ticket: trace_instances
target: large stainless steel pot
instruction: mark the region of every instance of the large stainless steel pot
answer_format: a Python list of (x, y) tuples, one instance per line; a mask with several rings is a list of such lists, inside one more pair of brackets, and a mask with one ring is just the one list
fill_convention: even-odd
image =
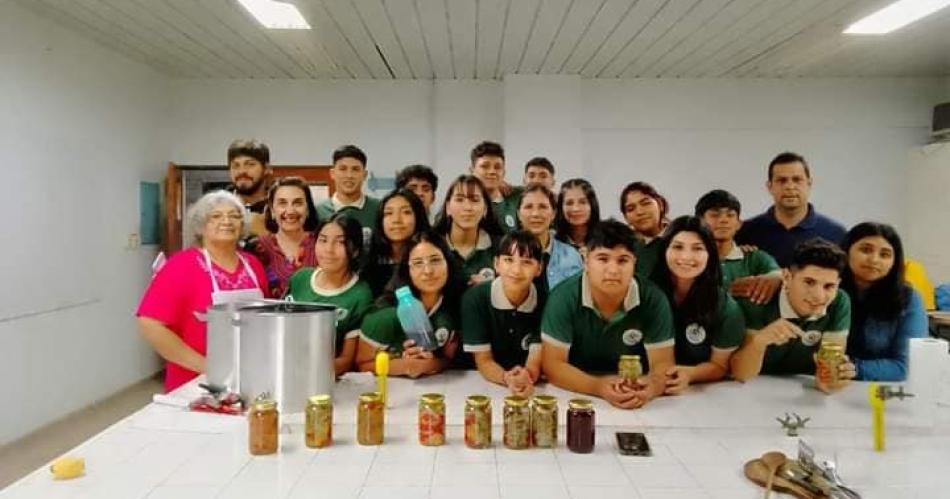
[(207, 313), (206, 376), (209, 384), (225, 387), (228, 391), (240, 393), (240, 386), (239, 368), (240, 364), (240, 342), (239, 311), (244, 308), (263, 305), (281, 303), (279, 300), (260, 300), (256, 301), (224, 303), (209, 307)]
[(241, 308), (237, 314), (240, 332), (240, 393), (247, 400), (251, 400), (264, 392), (269, 392), (277, 402), (281, 413), (294, 413), (303, 411), (307, 398), (313, 394), (331, 394), (335, 381), (334, 361), (335, 355), (335, 326), (336, 310), (334, 306), (303, 303), (282, 302)]

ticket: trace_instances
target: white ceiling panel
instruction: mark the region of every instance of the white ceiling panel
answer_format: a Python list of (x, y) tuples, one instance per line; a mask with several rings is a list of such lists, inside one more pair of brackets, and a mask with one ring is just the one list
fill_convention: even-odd
[(784, 78), (818, 76), (950, 76), (950, 8), (887, 35), (858, 37), (841, 34), (844, 27), (894, 0), (285, 0), (298, 6), (313, 30), (264, 30), (236, 0), (12, 0), (83, 35), (173, 77), (250, 79), (501, 79), (508, 74), (562, 74), (596, 78)]

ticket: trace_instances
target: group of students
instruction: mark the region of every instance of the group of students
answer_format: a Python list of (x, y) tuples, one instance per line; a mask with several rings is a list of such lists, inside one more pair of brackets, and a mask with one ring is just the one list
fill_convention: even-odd
[[(808, 200), (812, 179), (806, 159), (792, 153), (779, 154), (769, 165), (767, 185), (776, 203), (766, 212), (743, 223), (740, 202), (726, 190), (712, 190), (698, 200), (693, 214), (668, 219), (668, 201), (646, 182), (633, 182), (621, 190), (620, 207), (626, 221), (601, 220), (598, 197), (585, 179), (568, 179), (555, 194), (555, 167), (545, 158), (534, 158), (525, 165), (522, 187), (505, 182), (505, 154), (500, 144), (485, 141), (472, 149), (470, 171), (453, 179), (437, 212), (433, 207), (439, 179), (430, 168), (416, 164), (398, 171), (394, 190), (378, 200), (363, 193), (368, 158), (351, 144), (335, 150), (330, 172), (335, 194), (317, 205), (301, 178), (270, 179), (269, 150), (257, 141), (236, 141), (227, 152), (235, 193), (209, 192), (188, 211), (195, 246), (173, 256), (155, 275), (137, 310), (141, 333), (169, 363), (166, 388), (171, 389), (203, 371), (205, 346), (200, 316), (210, 304), (263, 296), (337, 306), (335, 372), (373, 371), (376, 352), (391, 353), (390, 374), (419, 377), (451, 368), (476, 368), (487, 381), (507, 386), (515, 394), (528, 394), (542, 378), (564, 389), (600, 397), (620, 408), (638, 408), (657, 396), (684, 393), (690, 385), (727, 379), (747, 380), (759, 374), (815, 374), (815, 354), (822, 342), (838, 343), (847, 349), (834, 387), (818, 381), (818, 388), (830, 393), (851, 379), (900, 380), (906, 375), (909, 338), (927, 334), (922, 298), (905, 281), (901, 240), (891, 226), (868, 221), (848, 230), (816, 212)], [(425, 351), (407, 338), (396, 315), (394, 290), (407, 285), (427, 310), (439, 347)], [(644, 375), (634, 382), (616, 376), (619, 357), (639, 354)]]

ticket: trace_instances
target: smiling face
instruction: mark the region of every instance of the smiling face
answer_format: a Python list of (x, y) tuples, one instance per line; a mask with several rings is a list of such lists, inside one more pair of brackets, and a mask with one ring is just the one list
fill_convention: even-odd
[(588, 276), (588, 280), (592, 289), (609, 296), (621, 296), (626, 294), (634, 275), (636, 259), (635, 255), (622, 245), (612, 248), (598, 247), (590, 250), (585, 261), (585, 270)]
[(624, 201), (623, 206), (624, 216), (628, 224), (639, 234), (649, 237), (655, 237), (660, 233), (661, 213), (661, 207), (659, 201), (652, 197), (640, 191), (633, 191), (628, 193)]
[(361, 195), (362, 186), (367, 174), (364, 164), (360, 160), (350, 157), (340, 157), (334, 164), (330, 171), (330, 176), (334, 183), (335, 189), (343, 195), (349, 198), (357, 198)]
[(807, 206), (809, 199), (812, 182), (802, 162), (795, 162), (774, 164), (771, 177), (767, 184), (768, 189), (777, 208), (788, 210), (797, 210)]
[(495, 256), (494, 265), (496, 273), (501, 279), (504, 287), (517, 293), (526, 289), (531, 285), (534, 279), (540, 275), (541, 271), (541, 263), (536, 259), (516, 254), (511, 255), (505, 254)]
[(895, 264), (895, 249), (888, 240), (880, 236), (869, 236), (856, 241), (850, 248), (848, 252), (848, 264), (855, 281), (869, 285), (887, 276)]
[(807, 265), (801, 268), (782, 271), (789, 301), (792, 307), (799, 316), (806, 317), (820, 313), (830, 304), (837, 294), (840, 281), (840, 276), (837, 270), (820, 267), (813, 265)]
[(493, 193), (497, 192), (505, 176), (505, 168), (504, 159), (498, 156), (486, 155), (476, 159), (471, 169), (472, 174), (480, 179), (489, 193)]
[(278, 226), (280, 231), (291, 232), (302, 230), (307, 217), (308, 209), (306, 201), (305, 192), (300, 188), (296, 186), (282, 186), (277, 188), (274, 194), (271, 210), (272, 216)]
[(537, 237), (547, 233), (550, 229), (555, 214), (549, 198), (542, 192), (534, 191), (525, 193), (522, 197), (519, 207), (518, 214), (522, 227)]
[(481, 190), (476, 187), (462, 183), (458, 183), (451, 192), (446, 205), (446, 214), (451, 217), (452, 223), (460, 229), (465, 230), (472, 230), (477, 229), (480, 222), (485, 216), (487, 209), (487, 201), (483, 196)]
[(243, 196), (249, 196), (258, 193), (263, 187), (267, 178), (268, 166), (264, 164), (251, 156), (235, 156), (229, 163), (229, 172), (231, 180), (235, 187), (237, 193)]
[(563, 192), (562, 210), (565, 218), (570, 225), (575, 226), (585, 225), (589, 223), (591, 215), (591, 206), (587, 197), (581, 187), (572, 187)]
[(236, 244), (241, 235), (243, 222), (243, 211), (230, 203), (225, 202), (215, 205), (208, 214), (202, 233), (202, 244), (206, 246), (213, 244), (232, 243)]
[(542, 184), (550, 190), (554, 190), (555, 179), (553, 174), (545, 168), (540, 166), (528, 166), (525, 172), (523, 182), (525, 186), (533, 184)]
[(316, 237), (315, 251), (320, 268), (328, 272), (334, 273), (341, 272), (347, 269), (349, 265), (349, 260), (347, 252), (345, 234), (342, 227), (335, 223), (325, 223)]
[(383, 215), (382, 222), (384, 234), (389, 241), (397, 243), (407, 240), (414, 232), (416, 227), (415, 216), (411, 206), (408, 200), (400, 195), (396, 195), (388, 200), (383, 208)]
[(423, 294), (437, 294), (441, 293), (448, 279), (448, 262), (438, 247), (428, 242), (421, 242), (412, 248), (408, 256), (409, 275), (414, 286)]
[(681, 279), (691, 280), (697, 278), (705, 269), (709, 258), (709, 254), (698, 233), (687, 231), (681, 231), (672, 238), (666, 252), (665, 256), (668, 267), (673, 275)]

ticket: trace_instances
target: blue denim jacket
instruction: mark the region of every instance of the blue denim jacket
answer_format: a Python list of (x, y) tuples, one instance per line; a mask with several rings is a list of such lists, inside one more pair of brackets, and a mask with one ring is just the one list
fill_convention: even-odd
[(858, 369), (856, 379), (874, 381), (902, 381), (907, 377), (909, 338), (928, 336), (928, 323), (921, 296), (914, 290), (906, 285), (907, 301), (897, 320), (885, 321), (866, 316), (866, 311), (861, 310), (865, 305), (856, 297), (853, 301), (852, 318), (866, 317), (859, 323), (852, 319), (852, 327), (849, 335), (847, 353)]
[(557, 239), (552, 232), (551, 239), (550, 258), (547, 265), (546, 274), (548, 289), (552, 289), (563, 280), (577, 273), (583, 269), (583, 261), (578, 251), (572, 246)]

